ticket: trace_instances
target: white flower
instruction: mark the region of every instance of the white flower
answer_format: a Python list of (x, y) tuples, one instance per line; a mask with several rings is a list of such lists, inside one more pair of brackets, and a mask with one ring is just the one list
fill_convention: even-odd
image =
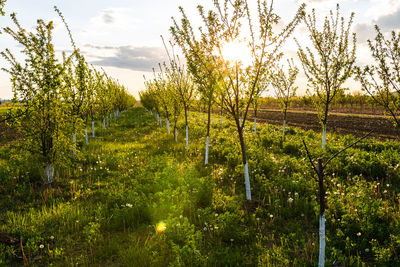
[(131, 208), (133, 205), (129, 203), (125, 203), (127, 204), (124, 206)]
[(275, 216), (272, 214), (270, 214), (270, 218), (273, 218)]
[(288, 198), (288, 202), (291, 203), (293, 202), (293, 198), (289, 197), (291, 198)]
[(54, 238), (53, 234), (51, 237), (50, 235), (50, 239), (53, 240)]
[(233, 240), (235, 239), (230, 239), (231, 242), (235, 241)]
[(44, 245), (42, 244), (40, 244), (39, 248), (42, 249), (44, 248)]
[(368, 247), (367, 249), (366, 247), (365, 252), (369, 252), (370, 251)]
[(361, 232), (359, 232), (358, 231), (357, 236), (361, 236)]

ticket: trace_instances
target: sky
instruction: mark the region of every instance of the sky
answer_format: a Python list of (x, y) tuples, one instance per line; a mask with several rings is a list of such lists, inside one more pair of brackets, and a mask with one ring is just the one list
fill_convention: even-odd
[[(139, 91), (144, 89), (143, 76), (152, 77), (152, 68), (157, 67), (158, 63), (167, 60), (160, 36), (163, 35), (166, 39), (170, 38), (169, 28), (172, 24), (171, 17), (181, 18), (177, 7), (182, 6), (194, 25), (200, 25), (201, 20), (197, 12), (196, 6), (200, 4), (206, 7), (210, 7), (213, 0), (79, 0), (7, 0), (5, 7), (6, 16), (0, 18), (0, 28), (7, 26), (15, 28), (9, 17), (10, 13), (15, 12), (21, 25), (31, 31), (35, 28), (37, 19), (52, 20), (56, 26), (53, 33), (55, 47), (58, 52), (64, 51), (71, 52), (71, 46), (67, 31), (53, 8), (54, 4), (61, 10), (71, 30), (75, 43), (84, 54), (88, 62), (92, 64), (97, 68), (102, 68), (111, 76), (117, 79), (128, 88), (129, 92), (137, 97)], [(352, 30), (357, 33), (357, 65), (372, 63), (366, 41), (375, 37), (373, 25), (378, 24), (384, 33), (400, 29), (400, 0), (308, 0), (304, 1), (296, 0), (275, 0), (276, 13), (282, 18), (283, 24), (289, 22), (296, 12), (301, 3), (307, 3), (307, 12), (314, 8), (321, 27), (323, 19), (339, 2), (342, 16), (347, 20), (352, 12), (356, 12)], [(0, 70), (0, 99), (10, 99), (12, 94), (10, 78), (6, 72)], [(3, 32), (0, 36), (0, 52), (7, 48), (17, 54), (22, 49), (15, 41)], [(307, 45), (307, 32), (304, 25), (299, 25), (293, 36), (297, 38), (301, 44)], [(297, 47), (293, 41), (289, 41), (283, 51), (286, 56), (296, 58)], [(304, 94), (307, 87), (302, 67), (298, 78), (299, 94)], [(358, 84), (350, 80), (346, 85), (354, 91), (359, 90)], [(7, 62), (0, 57), (0, 68), (8, 68)], [(257, 0), (247, 0), (251, 3)]]

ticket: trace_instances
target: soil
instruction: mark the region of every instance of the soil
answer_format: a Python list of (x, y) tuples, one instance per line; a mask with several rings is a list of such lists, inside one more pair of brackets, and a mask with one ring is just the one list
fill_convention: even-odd
[[(334, 113), (328, 116), (327, 131), (343, 134), (351, 134), (359, 137), (373, 130), (371, 136), (378, 137), (384, 139), (388, 138), (391, 139), (400, 139), (400, 129), (394, 127), (387, 117), (380, 115), (366, 115), (343, 113)], [(316, 112), (295, 110), (288, 110), (287, 117), (287, 125), (300, 127), (306, 129), (311, 129), (317, 131), (322, 131), (322, 127), (320, 123)], [(282, 125), (283, 121), (283, 115), (280, 110), (266, 109), (264, 108), (257, 112), (257, 121), (270, 123), (276, 125)]]

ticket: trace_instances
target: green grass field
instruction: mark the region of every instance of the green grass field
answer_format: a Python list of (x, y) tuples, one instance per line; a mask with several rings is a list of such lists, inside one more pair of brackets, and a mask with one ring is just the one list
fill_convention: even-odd
[[(143, 108), (135, 108), (126, 112), (104, 132), (89, 140), (89, 146), (82, 146), (76, 165), (59, 169), (55, 183), (45, 187), (36, 182), (40, 177), (40, 169), (22, 148), (5, 146), (0, 148), (0, 234), (18, 239), (11, 245), (0, 241), (0, 266), (20, 266), (26, 263), (33, 266), (286, 266), (316, 266), (318, 259), (318, 222), (317, 183), (305, 155), (302, 140), (306, 140), (314, 157), (320, 153), (320, 134), (289, 127), (285, 143), (280, 142), (281, 129), (277, 126), (267, 125), (259, 126), (259, 136), (255, 136), (249, 123), (246, 134), (253, 199), (252, 203), (246, 203), (239, 146), (233, 125), (228, 125), (226, 119), (222, 130), (217, 118), (211, 131), (210, 164), (204, 168), (205, 124), (194, 111), (190, 119), (190, 150), (185, 149), (183, 121), (179, 122), (178, 144)], [(400, 264), (400, 193), (400, 143), (395, 141), (382, 141), (367, 139), (334, 160), (327, 170), (327, 267), (336, 260), (348, 266), (395, 266)], [(328, 135), (327, 157), (355, 140), (352, 136)]]

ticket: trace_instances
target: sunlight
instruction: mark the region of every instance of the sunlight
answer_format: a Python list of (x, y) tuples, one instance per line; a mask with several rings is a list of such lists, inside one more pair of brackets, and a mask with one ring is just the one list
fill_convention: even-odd
[(221, 52), (224, 59), (232, 63), (238, 62), (239, 63), (245, 66), (249, 65), (251, 63), (252, 59), (251, 53), (250, 50), (250, 46), (249, 48), (243, 40), (243, 42), (237, 41), (239, 40), (235, 40), (232, 42), (225, 43), (221, 49)]
[(156, 231), (157, 233), (161, 233), (165, 231), (166, 227), (166, 224), (163, 222), (159, 222), (156, 226)]

